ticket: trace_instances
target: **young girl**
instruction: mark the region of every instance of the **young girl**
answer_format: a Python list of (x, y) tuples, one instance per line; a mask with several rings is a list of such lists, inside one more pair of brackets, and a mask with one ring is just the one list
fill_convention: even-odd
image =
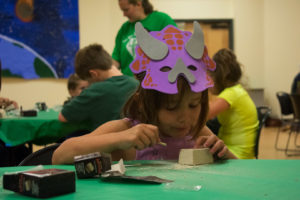
[[(205, 147), (210, 148), (210, 152), (218, 157), (223, 159), (236, 158), (227, 148), (222, 141), (216, 136), (205, 126), (208, 110), (208, 88), (214, 86), (206, 72), (207, 69), (214, 70), (215, 66), (213, 61), (208, 57), (206, 48), (203, 41), (203, 34), (198, 23), (194, 23), (194, 35), (189, 32), (181, 31), (175, 27), (170, 25), (160, 31), (148, 33), (139, 22), (136, 27), (136, 36), (139, 45), (136, 50), (137, 55), (130, 67), (133, 72), (141, 83), (138, 89), (125, 105), (123, 114), (126, 118), (109, 122), (104, 124), (88, 135), (67, 140), (55, 151), (52, 160), (54, 164), (72, 163), (74, 156), (98, 151), (112, 153), (113, 160), (118, 160), (121, 158), (128, 160), (140, 159), (141, 160), (160, 159), (173, 160), (178, 159), (180, 149), (185, 148), (192, 148)], [(166, 146), (160, 143), (165, 142)]]
[(69, 76), (67, 84), (68, 91), (70, 95), (70, 97), (63, 103), (65, 104), (71, 101), (74, 97), (79, 96), (82, 91), (86, 88), (87, 88), (89, 84), (88, 81), (80, 79), (75, 73)]
[(256, 135), (257, 135), (258, 121), (256, 107), (254, 103), (244, 88), (239, 83), (242, 73), (240, 65), (234, 53), (228, 49), (221, 49), (215, 54), (213, 58), (216, 63), (216, 70), (210, 73), (214, 81), (214, 87), (211, 89), (213, 94), (217, 95), (214, 102), (213, 100), (210, 104), (209, 118), (217, 117), (221, 125), (217, 135), (223, 140), (228, 147), (230, 151), (234, 153), (239, 159), (251, 159), (255, 158), (254, 152)]

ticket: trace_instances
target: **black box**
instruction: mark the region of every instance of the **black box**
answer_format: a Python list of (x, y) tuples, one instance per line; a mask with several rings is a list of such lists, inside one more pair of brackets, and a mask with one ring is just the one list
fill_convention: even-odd
[(45, 170), (26, 171), (14, 174), (4, 174), (3, 179), (3, 188), (9, 190), (25, 195), (30, 196), (42, 198), (46, 198), (60, 195), (68, 193), (75, 192), (75, 172), (71, 171), (59, 169), (43, 169)]
[(37, 115), (37, 111), (35, 110), (22, 110), (21, 112), (21, 116), (28, 117), (38, 116)]
[(111, 169), (111, 158), (109, 154), (106, 154), (97, 152), (95, 153), (91, 153), (91, 154), (75, 156), (74, 158), (74, 162), (77, 176), (79, 179), (84, 178), (88, 178), (97, 177), (102, 174), (102, 173)]

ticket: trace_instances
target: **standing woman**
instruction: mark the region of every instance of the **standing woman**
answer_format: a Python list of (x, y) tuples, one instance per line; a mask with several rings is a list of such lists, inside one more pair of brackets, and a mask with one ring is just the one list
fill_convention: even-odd
[(164, 13), (153, 10), (153, 7), (149, 0), (119, 0), (119, 6), (122, 11), (124, 16), (128, 17), (128, 21), (123, 24), (119, 30), (115, 42), (115, 46), (112, 55), (113, 60), (114, 58), (114, 64), (121, 69), (122, 73), (126, 75), (133, 76), (133, 74), (130, 69), (129, 66), (135, 57), (135, 48), (137, 44), (134, 27), (136, 22), (141, 22), (143, 26), (149, 31), (160, 31), (166, 26), (170, 24), (176, 26), (176, 24), (170, 16)]
[(246, 91), (239, 82), (242, 76), (242, 70), (234, 52), (228, 49), (221, 49), (212, 57), (216, 64), (216, 71), (209, 72), (214, 82), (214, 86), (211, 91), (214, 95), (218, 95), (216, 99), (210, 103), (209, 115), (208, 118), (211, 119), (217, 117), (221, 125), (221, 126), (218, 132), (218, 137), (224, 141), (230, 151), (236, 155), (239, 159), (251, 159), (255, 158), (254, 152), (255, 146), (255, 140), (257, 135), (258, 121), (256, 107), (254, 103)]

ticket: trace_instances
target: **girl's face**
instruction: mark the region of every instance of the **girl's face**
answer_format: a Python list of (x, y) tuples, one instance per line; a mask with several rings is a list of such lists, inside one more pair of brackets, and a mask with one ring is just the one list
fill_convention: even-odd
[(80, 95), (80, 94), (84, 89), (88, 87), (89, 83), (88, 82), (84, 80), (80, 80), (79, 82), (78, 80), (78, 84), (77, 86), (74, 90), (70, 90), (69, 92), (71, 96), (71, 97), (75, 97)]
[(198, 122), (201, 109), (201, 103), (202, 93), (195, 93), (190, 91), (186, 93), (180, 103), (179, 100), (179, 95), (175, 95), (168, 104), (164, 106), (158, 111), (158, 115), (159, 127), (161, 134), (165, 136), (176, 137), (181, 137), (185, 136), (191, 132), (192, 128), (196, 126)]
[(124, 16), (126, 16), (130, 22), (134, 22), (142, 19), (144, 14), (144, 12), (143, 8), (141, 4), (141, 2), (137, 2), (139, 3), (136, 5), (131, 4), (127, 1), (129, 0), (119, 0), (119, 4), (120, 8), (122, 11)]

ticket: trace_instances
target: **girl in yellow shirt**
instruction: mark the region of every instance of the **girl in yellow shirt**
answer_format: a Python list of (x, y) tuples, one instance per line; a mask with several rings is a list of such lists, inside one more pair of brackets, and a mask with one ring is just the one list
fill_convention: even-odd
[(210, 73), (214, 81), (214, 86), (211, 90), (212, 93), (218, 96), (210, 104), (209, 117), (210, 119), (217, 117), (221, 125), (221, 126), (218, 132), (218, 137), (224, 141), (230, 151), (236, 155), (239, 159), (251, 159), (255, 158), (254, 151), (258, 125), (259, 124), (257, 116), (256, 106), (246, 91), (239, 83), (240, 79), (242, 76), (242, 71), (239, 63), (234, 53), (228, 49), (221, 49), (214, 55), (213, 59), (216, 64), (216, 70), (211, 72)]

